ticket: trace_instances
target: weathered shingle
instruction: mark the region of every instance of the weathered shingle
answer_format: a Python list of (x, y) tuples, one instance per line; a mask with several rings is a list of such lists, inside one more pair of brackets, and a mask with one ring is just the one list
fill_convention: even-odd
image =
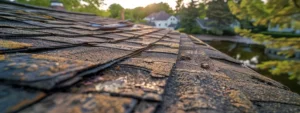
[(198, 39), (194, 37), (171, 30), (153, 28), (145, 25), (134, 25), (128, 22), (119, 20), (99, 17), (91, 14), (68, 12), (8, 2), (0, 0), (0, 112), (38, 113), (42, 112), (55, 113), (66, 112), (70, 113), (77, 112), (93, 113), (98, 112), (134, 112), (138, 113), (145, 112), (214, 112), (257, 112), (261, 113), (270, 112), (300, 112), (300, 96), (290, 91), (287, 87), (244, 66), (238, 61), (222, 53)]

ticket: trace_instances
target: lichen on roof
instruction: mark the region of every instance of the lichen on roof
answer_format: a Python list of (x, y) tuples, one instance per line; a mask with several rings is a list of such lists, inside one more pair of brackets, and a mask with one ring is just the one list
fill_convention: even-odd
[(4, 60), (5, 59), (5, 55), (1, 55), (0, 53), (0, 61)]
[(263, 113), (267, 111), (280, 113), (285, 112), (300, 112), (300, 95), (290, 91), (287, 87), (244, 66), (238, 61), (220, 52), (197, 38), (173, 30), (159, 29), (143, 25), (138, 25), (125, 21), (99, 17), (95, 15), (63, 11), (20, 4), (6, 1), (0, 1), (0, 79), (1, 83), (0, 88), (0, 112), (19, 112), (23, 113), (30, 112), (36, 113), (45, 112), (51, 113), (68, 112), (158, 112), (162, 113), (169, 112), (253, 112)]
[(0, 39), (0, 47), (11, 49), (16, 49), (27, 48), (33, 46), (31, 44), (23, 43), (16, 42), (5, 40)]

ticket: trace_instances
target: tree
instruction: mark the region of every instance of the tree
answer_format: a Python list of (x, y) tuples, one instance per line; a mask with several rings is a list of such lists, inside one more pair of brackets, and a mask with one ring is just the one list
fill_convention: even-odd
[[(299, 6), (300, 2), (299, 0), (270, 0), (266, 1), (258, 0), (241, 0), (237, 1), (230, 1), (228, 2), (231, 11), (237, 18), (241, 19), (254, 20), (254, 26), (262, 25), (269, 26), (280, 25), (282, 28), (287, 27), (291, 27), (299, 30), (300, 23), (299, 18), (300, 10)], [(254, 33), (248, 29), (235, 29), (240, 35), (254, 39), (255, 41), (266, 45), (267, 48), (276, 48), (282, 51), (277, 54), (286, 55), (284, 56), (288, 57), (294, 56), (296, 51), (300, 50), (300, 38), (298, 37), (287, 38), (283, 37), (279, 38), (275, 38), (271, 36), (258, 33)], [(271, 69), (269, 71), (275, 75), (284, 74), (289, 74), (291, 79), (298, 79), (300, 82), (300, 62), (295, 60), (291, 60), (287, 61), (272, 61), (264, 62), (257, 67), (264, 69)]]
[(167, 12), (169, 14), (173, 14), (173, 10), (172, 9), (169, 5), (170, 4), (161, 2), (159, 3), (155, 3), (148, 5), (144, 8), (145, 10), (145, 15), (149, 15), (156, 12), (163, 11)]
[(36, 6), (49, 7), (50, 5), (50, 0), (16, 0), (16, 2), (27, 4), (36, 5)]
[[(103, 0), (83, 0), (80, 2), (81, 1), (79, 0), (60, 0), (64, 5), (65, 9), (69, 11), (80, 12), (84, 12), (91, 13), (95, 14), (100, 15), (102, 14), (102, 10), (101, 12), (100, 7), (104, 4)], [(85, 2), (85, 4), (80, 3), (83, 2)]]
[(200, 2), (199, 5), (199, 18), (204, 19), (206, 16), (207, 6), (206, 2)]
[[(255, 25), (269, 25), (269, 24), (273, 26), (276, 25), (280, 25), (283, 27), (289, 27), (300, 28), (300, 24), (299, 20), (300, 8), (296, 6), (298, 5), (296, 4), (300, 4), (300, 0), (269, 0), (265, 3), (264, 1), (260, 0), (239, 0), (238, 2), (230, 1), (228, 3), (230, 7), (231, 12), (235, 15), (240, 19), (250, 19), (255, 20)], [(290, 23), (294, 20), (298, 20), (294, 22), (296, 23)], [(294, 26), (291, 25), (294, 24)]]
[[(104, 0), (60, 0), (64, 5), (65, 9), (69, 11), (78, 12), (92, 13), (101, 16), (108, 16), (109, 14), (109, 13), (103, 10), (100, 10), (100, 6), (101, 8), (104, 3)], [(39, 6), (45, 7), (49, 7), (50, 5), (50, 0), (16, 0), (16, 2), (18, 2), (28, 4)], [(86, 3), (84, 4), (80, 3), (82, 2)]]
[(188, 7), (183, 9), (181, 16), (180, 14), (181, 18), (181, 27), (184, 28), (184, 32), (188, 33), (192, 33), (192, 31), (196, 30), (194, 29), (199, 29), (198, 25), (197, 25), (195, 20), (199, 15), (197, 5), (197, 1), (193, 0), (191, 0), (191, 1), (188, 6)]
[(111, 4), (109, 7), (109, 11), (111, 15), (110, 16), (110, 17), (115, 18), (120, 18), (121, 17), (121, 13), (124, 8), (119, 4), (113, 3), (115, 4)]
[(177, 0), (176, 3), (176, 8), (175, 6), (176, 10), (175, 8), (177, 14), (178, 12), (179, 14), (180, 9), (181, 10), (183, 2), (183, 0)]
[(222, 29), (227, 27), (232, 23), (235, 21), (234, 17), (231, 13), (226, 2), (223, 0), (214, 0), (212, 1), (207, 3), (208, 7), (207, 11), (206, 12), (206, 18), (207, 16), (210, 20), (214, 20), (215, 22), (214, 26), (218, 29)]
[(135, 21), (139, 21), (143, 19), (146, 15), (145, 13), (145, 9), (142, 7), (137, 7), (132, 10), (133, 18)]

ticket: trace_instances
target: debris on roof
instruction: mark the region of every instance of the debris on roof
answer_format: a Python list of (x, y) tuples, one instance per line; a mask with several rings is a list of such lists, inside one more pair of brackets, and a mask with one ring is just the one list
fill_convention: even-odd
[(192, 112), (279, 112), (300, 112), (300, 96), (290, 91), (286, 86), (259, 74), (232, 58), (220, 52), (194, 37), (171, 30), (154, 28), (142, 25), (135, 25), (129, 22), (113, 19), (98, 17), (91, 14), (77, 13), (26, 5), (4, 1), (0, 1), (0, 104), (0, 112), (38, 113), (43, 112), (53, 113), (66, 112), (70, 113), (77, 112)]

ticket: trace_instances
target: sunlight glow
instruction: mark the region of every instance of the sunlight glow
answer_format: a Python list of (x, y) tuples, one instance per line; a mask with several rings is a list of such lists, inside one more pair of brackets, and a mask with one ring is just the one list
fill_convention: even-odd
[[(106, 0), (104, 1), (106, 5), (102, 7), (104, 8), (102, 9), (108, 9), (109, 6), (114, 3), (120, 4), (122, 7), (127, 8), (132, 8), (130, 9), (137, 7), (144, 7), (150, 4), (155, 3), (159, 3), (161, 2), (168, 3), (174, 10), (176, 5), (176, 0)], [(184, 0), (184, 3), (187, 3), (191, 0)]]

